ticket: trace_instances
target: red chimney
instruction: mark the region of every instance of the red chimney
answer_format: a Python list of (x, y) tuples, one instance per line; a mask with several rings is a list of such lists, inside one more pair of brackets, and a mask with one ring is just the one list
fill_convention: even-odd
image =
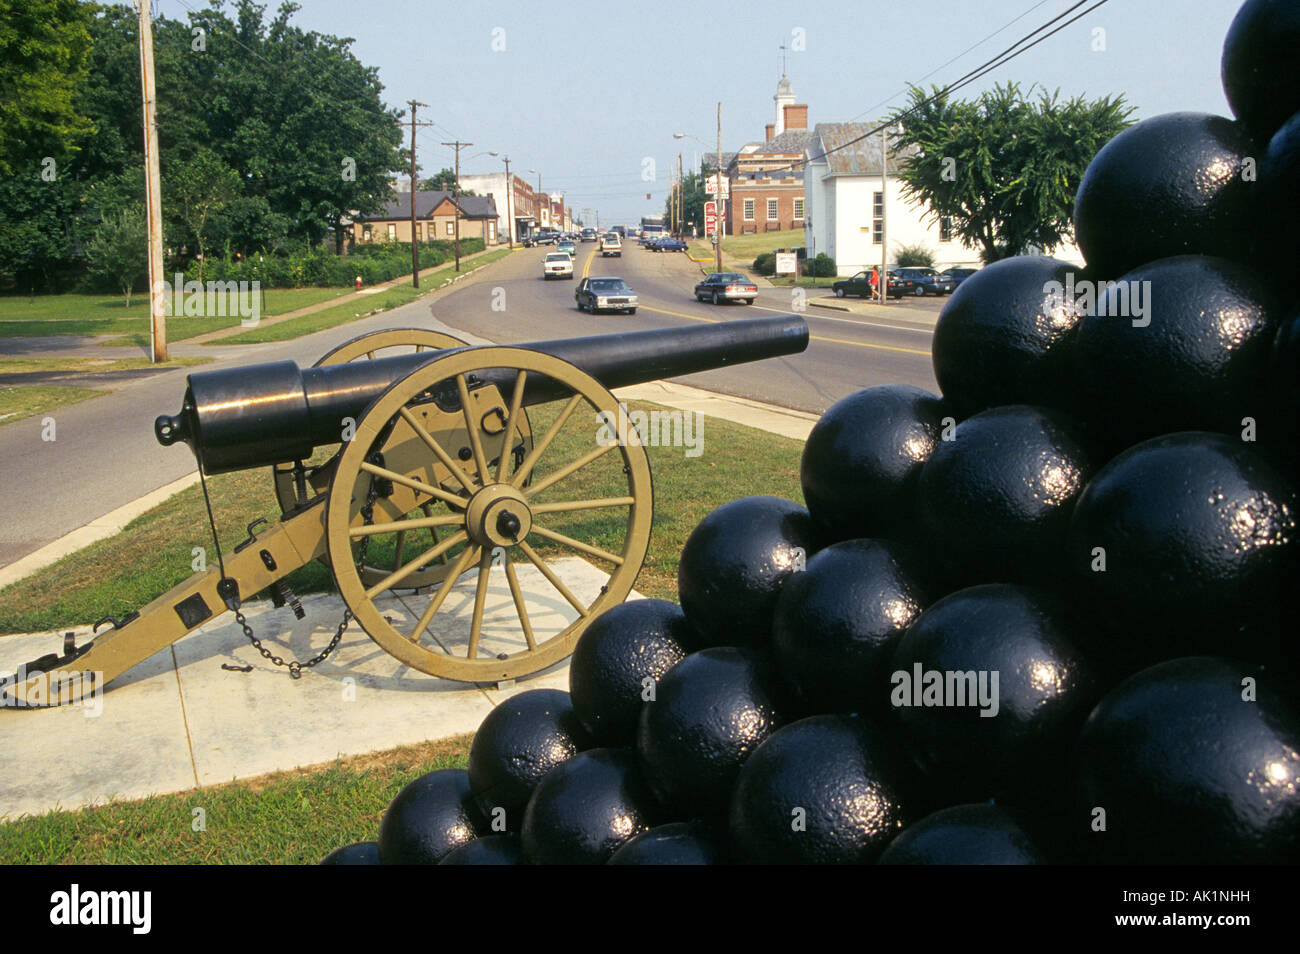
[(771, 141), (774, 137), (774, 131), (775, 125), (770, 123), (765, 126), (765, 141)]
[(784, 129), (807, 129), (807, 120), (808, 106), (804, 104), (788, 104), (783, 107), (784, 113)]

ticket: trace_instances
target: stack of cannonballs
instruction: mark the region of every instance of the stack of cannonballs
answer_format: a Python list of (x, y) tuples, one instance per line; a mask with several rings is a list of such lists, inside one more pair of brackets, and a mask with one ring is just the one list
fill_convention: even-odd
[(1240, 9), (1225, 43), (1221, 75), (1236, 120), (1187, 112), (1134, 124), (1098, 152), (1078, 188), (1074, 223), (1086, 270), (1046, 257), (1013, 257), (975, 272), (946, 303), (934, 335), (933, 358), (942, 398), (903, 385), (868, 388), (832, 406), (810, 434), (800, 468), (806, 505), (757, 496), (719, 506), (689, 537), (679, 563), (679, 602), (633, 601), (601, 615), (584, 634), (571, 661), (570, 691), (527, 691), (498, 706), (475, 735), (467, 771), (437, 771), (410, 784), (388, 808), (377, 845), (346, 847), (328, 860), (464, 863), (1223, 863), (1300, 861), (1300, 627), (1292, 609), (1300, 587), (1296, 438), (1300, 396), (1300, 292), (1283, 228), (1300, 217), (1300, 2), (1251, 0)]

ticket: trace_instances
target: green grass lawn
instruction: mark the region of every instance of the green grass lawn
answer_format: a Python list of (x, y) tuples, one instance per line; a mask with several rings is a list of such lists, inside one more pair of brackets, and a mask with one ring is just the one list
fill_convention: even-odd
[(0, 387), (0, 426), (18, 421), (28, 417), (93, 398), (111, 392), (105, 390), (49, 385)]
[(466, 274), (510, 254), (509, 248), (485, 253), (467, 263), (463, 261), (461, 272), (457, 274), (453, 264), (421, 272), (421, 287), (417, 291), (408, 282), (368, 297), (351, 301), (307, 315), (275, 324), (270, 324), (220, 338), (212, 344), (248, 344), (291, 339), (349, 322), (371, 314), (405, 304), (428, 292), (444, 286), (459, 274)]
[[(724, 237), (722, 244), (724, 254), (744, 260), (747, 264), (760, 254), (775, 249), (805, 246), (805, 230), (797, 229)], [(707, 240), (700, 239), (689, 243), (689, 250), (695, 258), (712, 256), (714, 252), (712, 244)]]
[(767, 281), (776, 286), (792, 286), (797, 285), (801, 287), (829, 287), (835, 282), (841, 279), (837, 276), (817, 277), (802, 276), (797, 279), (787, 276), (769, 276)]

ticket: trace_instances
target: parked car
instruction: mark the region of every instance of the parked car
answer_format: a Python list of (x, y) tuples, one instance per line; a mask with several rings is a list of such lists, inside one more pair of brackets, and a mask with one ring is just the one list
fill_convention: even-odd
[(622, 246), (620, 237), (615, 233), (611, 232), (605, 234), (602, 238), (600, 244), (600, 249), (602, 257), (611, 256), (621, 257)]
[(535, 232), (525, 238), (524, 243), (526, 247), (549, 245), (555, 244), (556, 240), (556, 236), (552, 233), (540, 232)]
[(897, 286), (900, 294), (907, 294), (919, 297), (930, 295), (942, 295), (950, 293), (954, 287), (934, 269), (929, 267), (901, 267), (891, 273), (889, 288), (892, 297)]
[(757, 294), (757, 286), (744, 275), (740, 273), (712, 273), (694, 287), (695, 298), (700, 301), (710, 300), (715, 306), (725, 301), (739, 301), (745, 304), (752, 304)]
[(637, 296), (621, 277), (604, 276), (584, 278), (575, 289), (575, 301), (580, 311), (586, 310), (594, 314), (601, 311), (620, 311), (630, 314), (636, 314), (638, 302)]
[(595, 242), (598, 238), (598, 232), (593, 228), (584, 228), (581, 233), (581, 242)]
[(872, 297), (872, 290), (870, 281), (871, 271), (864, 270), (846, 279), (838, 280), (832, 284), (832, 290), (836, 297), (843, 298), (847, 296), (856, 296), (866, 298)]
[(945, 270), (940, 274), (949, 278), (953, 285), (954, 290), (963, 281), (975, 273), (978, 269), (963, 267), (953, 267)]
[(667, 252), (685, 251), (687, 248), (687, 243), (680, 239), (669, 236), (658, 238), (650, 247), (652, 251)]
[(572, 279), (574, 273), (572, 256), (562, 251), (555, 251), (547, 254), (543, 261), (543, 278), (548, 280), (554, 277)]
[(577, 247), (574, 241), (570, 239), (563, 239), (557, 245), (557, 250), (568, 253), (571, 257), (576, 257), (577, 251)]

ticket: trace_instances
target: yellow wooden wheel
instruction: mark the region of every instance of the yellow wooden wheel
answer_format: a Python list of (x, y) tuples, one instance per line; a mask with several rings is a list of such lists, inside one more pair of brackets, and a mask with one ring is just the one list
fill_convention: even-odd
[[(648, 548), (653, 505), (649, 462), (636, 429), (608, 426), (624, 419), (614, 396), (594, 378), (561, 359), (524, 349), (486, 346), (442, 357), (399, 380), (371, 405), (338, 459), (326, 507), (327, 550), (341, 595), (361, 626), (388, 653), (421, 672), (463, 681), (490, 682), (532, 674), (568, 656), (590, 620), (629, 595)], [(437, 544), (416, 553), (381, 579), (367, 580), (357, 565), (362, 552), (395, 532), (434, 527), (445, 533)], [(523, 460), (503, 451), (502, 435), (515, 432), (528, 390), (542, 384), (550, 403), (533, 411), (541, 434)], [(399, 487), (414, 492), (416, 503), (444, 503), (450, 512), (420, 519), (390, 522), (383, 517), (382, 501)], [(441, 583), (400, 597), (388, 595), (418, 569), (447, 554), (452, 568)], [(418, 437), (395, 448), (387, 437), (400, 422)], [(439, 611), (461, 605), (468, 613), (449, 612), (435, 625)], [(469, 444), (459, 447), (448, 438), (467, 433)]]

